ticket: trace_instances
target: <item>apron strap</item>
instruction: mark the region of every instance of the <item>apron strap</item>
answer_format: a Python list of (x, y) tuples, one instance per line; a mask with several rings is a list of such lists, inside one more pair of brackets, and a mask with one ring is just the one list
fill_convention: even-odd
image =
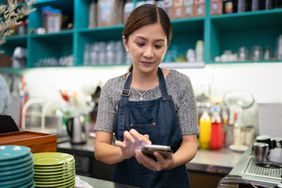
[(158, 72), (159, 86), (161, 93), (162, 97), (164, 100), (168, 99), (168, 94), (166, 86), (166, 84), (163, 73), (162, 72), (161, 68), (158, 68)]
[(130, 87), (132, 78), (132, 74), (130, 72), (129, 75), (126, 81), (123, 89), (120, 94), (121, 94), (119, 105), (118, 116), (118, 132), (117, 139), (122, 141), (124, 138), (123, 139), (123, 134), (125, 126), (124, 126), (126, 121), (127, 122), (129, 117), (128, 114), (128, 99), (131, 93), (130, 91)]

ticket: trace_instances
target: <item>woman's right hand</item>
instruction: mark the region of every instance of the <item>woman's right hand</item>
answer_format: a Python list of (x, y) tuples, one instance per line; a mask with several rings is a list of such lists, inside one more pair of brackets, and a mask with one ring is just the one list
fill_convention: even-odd
[(135, 150), (138, 149), (142, 148), (144, 144), (151, 144), (151, 142), (148, 135), (143, 135), (139, 133), (134, 129), (129, 130), (131, 131), (125, 131), (124, 134), (124, 140), (122, 141), (118, 141), (118, 139), (115, 143), (115, 145), (121, 148), (122, 154), (124, 159), (128, 159), (134, 156), (135, 154)]

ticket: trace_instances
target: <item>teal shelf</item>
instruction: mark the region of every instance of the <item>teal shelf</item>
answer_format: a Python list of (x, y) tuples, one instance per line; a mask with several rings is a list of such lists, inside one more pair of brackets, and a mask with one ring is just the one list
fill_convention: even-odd
[[(196, 42), (199, 40), (204, 40), (204, 56), (205, 64), (234, 64), (253, 63), (252, 61), (219, 63), (214, 62), (215, 57), (221, 55), (226, 50), (230, 50), (233, 52), (237, 52), (239, 48), (243, 46), (247, 48), (250, 54), (252, 48), (258, 45), (262, 47), (268, 46), (275, 53), (278, 36), (282, 34), (282, 9), (263, 10), (259, 11), (216, 15), (210, 15), (209, 5), (210, 0), (206, 1), (206, 16), (202, 17), (182, 18), (172, 20), (173, 32), (173, 37), (170, 46), (168, 50), (174, 49), (181, 54), (186, 54), (187, 49), (191, 48), (195, 49)], [(102, 27), (88, 28), (89, 18), (89, 8), (93, 0), (38, 0), (32, 6), (37, 9), (29, 15), (28, 26), (29, 32), (40, 27), (44, 27), (41, 8), (45, 6), (50, 6), (54, 8), (61, 9), (64, 16), (63, 23), (63, 28), (69, 28), (65, 26), (71, 21), (73, 24), (73, 28), (63, 30), (57, 33), (48, 33), (41, 35), (15, 36), (8, 37), (5, 44), (0, 47), (5, 53), (11, 55), (15, 47), (19, 46), (27, 48), (28, 56), (28, 60), (27, 64), (28, 68), (37, 67), (36, 63), (43, 58), (57, 58), (72, 55), (74, 60), (74, 67), (83, 67), (84, 48), (87, 44), (91, 44), (97, 42), (122, 41), (123, 24)], [(202, 63), (198, 64), (178, 63), (164, 63), (164, 66), (180, 68), (192, 68), (195, 66), (204, 67)], [(92, 67), (96, 67), (127, 66), (129, 65), (98, 65)], [(261, 61), (257, 63), (277, 62), (282, 63), (281, 61)], [(133, 0), (134, 6), (140, 0)]]
[(38, 0), (31, 5), (36, 6), (44, 5), (44, 6), (48, 5), (52, 3), (55, 3), (57, 1), (55, 0)]
[(26, 46), (27, 42), (27, 40), (28, 36), (10, 36), (4, 39), (7, 42), (3, 45), (6, 46), (22, 46), (22, 47)]
[(196, 17), (194, 18), (186, 18), (176, 19), (172, 20), (173, 33), (180, 34), (186, 33), (187, 34), (192, 34), (200, 32), (203, 33), (204, 23), (204, 17)]
[(24, 68), (15, 68), (3, 67), (5, 68), (0, 68), (0, 73), (10, 74), (21, 75), (28, 69)]
[(25, 41), (26, 40), (28, 36), (26, 35), (17, 35), (13, 36), (9, 36), (4, 39), (9, 42), (16, 41)]
[(14, 50), (16, 47), (20, 47), (27, 48), (27, 42), (28, 36), (8, 36), (10, 37), (6, 37), (5, 40), (6, 42), (0, 46), (0, 49), (3, 50), (6, 55), (10, 55), (11, 56), (13, 54)]
[(277, 28), (281, 28), (282, 24), (281, 17), (282, 19), (282, 9), (274, 9), (270, 10), (263, 10), (251, 12), (236, 13), (211, 16), (211, 21), (220, 29), (226, 31), (230, 31), (235, 30), (242, 29), (246, 30), (247, 29), (259, 28), (260, 29), (263, 27), (269, 27), (277, 29)]
[(37, 2), (33, 3), (32, 6), (36, 8), (40, 8), (46, 6), (52, 6), (54, 8), (60, 8), (64, 7), (64, 9), (73, 9), (73, 1), (75, 0), (37, 0)]
[(101, 32), (116, 31), (122, 30), (124, 26), (123, 24), (118, 24), (120, 25), (106, 26), (93, 28), (89, 28), (79, 29), (79, 32), (84, 33), (99, 32)]
[(206, 18), (202, 16), (198, 16), (200, 17), (196, 17), (184, 18), (180, 18), (172, 19), (171, 22), (172, 24), (181, 23), (193, 22), (202, 21)]
[(31, 12), (31, 13), (29, 16), (29, 23), (28, 28), (29, 30), (41, 27), (43, 27), (42, 7), (51, 6), (52, 8), (59, 9), (62, 11), (63, 17), (63, 24), (66, 29), (65, 23), (64, 23), (67, 18), (73, 22), (74, 12), (74, 0), (42, 0), (41, 1), (37, 1), (37, 2), (32, 4), (32, 9), (33, 7), (36, 11)]
[(36, 67), (38, 62), (43, 59), (46, 58), (56, 58), (57, 60), (62, 57), (72, 55), (73, 53), (73, 37), (74, 33), (73, 30), (66, 30), (61, 32), (55, 33), (50, 33), (39, 35), (34, 35), (30, 36), (29, 44), (28, 59), (28, 67)]
[(199, 40), (204, 40), (204, 22), (205, 18), (203, 17), (196, 17), (192, 18), (184, 18), (172, 20), (173, 34), (171, 44), (169, 50), (172, 48), (178, 50), (178, 52), (185, 55), (187, 51), (189, 48), (194, 49), (195, 49), (196, 42)]
[(209, 64), (225, 64), (223, 65), (232, 64), (260, 64), (275, 63), (282, 63), (282, 60), (266, 60), (268, 61), (264, 60), (259, 60), (261, 61), (240, 61), (224, 62), (214, 62), (214, 61)]
[[(207, 63), (214, 63), (214, 58), (222, 54), (226, 50), (230, 50), (234, 53), (239, 51), (237, 50), (241, 47), (246, 47), (250, 54), (254, 46), (261, 46), (262, 48), (269, 47), (274, 53), (277, 46), (277, 39), (280, 34), (282, 34), (282, 9), (274, 9), (270, 10), (264, 10), (252, 12), (237, 13), (220, 15), (215, 15), (210, 17), (210, 30), (208, 38), (211, 40), (210, 45), (206, 47), (209, 49), (209, 57)], [(238, 62), (241, 63), (250, 63), (248, 62)]]
[(45, 39), (43, 38), (51, 39), (58, 38), (62, 39), (62, 38), (71, 36), (73, 35), (73, 31), (72, 29), (70, 30), (65, 30), (58, 32), (54, 33), (38, 34), (30, 35), (30, 38), (35, 39)]
[(249, 16), (253, 17), (261, 15), (275, 14), (280, 13), (282, 12), (282, 8), (279, 8), (275, 9), (263, 10), (251, 11), (236, 13), (225, 14), (215, 15), (211, 15), (211, 18), (214, 19), (228, 18), (239, 17), (245, 17)]

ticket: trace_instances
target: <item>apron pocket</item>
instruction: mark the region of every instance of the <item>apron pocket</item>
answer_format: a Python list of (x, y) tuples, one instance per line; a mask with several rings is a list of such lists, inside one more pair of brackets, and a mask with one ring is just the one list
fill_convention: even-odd
[(154, 143), (158, 141), (158, 127), (156, 122), (151, 122), (153, 123), (146, 123), (142, 124), (138, 123), (130, 123), (129, 127), (130, 129), (134, 129), (139, 132), (139, 133), (145, 135), (143, 134), (148, 134), (150, 138), (151, 139), (151, 138), (155, 138), (156, 140), (150, 140)]

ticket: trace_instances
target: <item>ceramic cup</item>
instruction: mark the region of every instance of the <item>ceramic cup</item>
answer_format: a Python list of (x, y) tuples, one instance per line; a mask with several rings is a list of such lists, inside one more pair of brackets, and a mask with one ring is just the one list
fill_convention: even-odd
[(269, 161), (276, 163), (281, 163), (282, 165), (282, 148), (273, 148), (275, 149), (271, 149), (269, 153)]

